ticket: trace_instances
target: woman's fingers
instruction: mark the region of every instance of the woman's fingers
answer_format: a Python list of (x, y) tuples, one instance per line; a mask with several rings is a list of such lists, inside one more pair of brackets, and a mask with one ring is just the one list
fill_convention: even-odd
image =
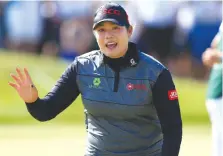
[(10, 82), (8, 82), (8, 84), (17, 90), (18, 90), (19, 86), (18, 84)]
[(31, 78), (28, 72), (27, 68), (24, 68), (24, 71), (26, 79), (27, 80), (31, 82), (32, 82)]
[(17, 67), (16, 70), (17, 74), (18, 74), (21, 81), (24, 82), (25, 78), (24, 75), (21, 70)]
[(16, 68), (16, 71), (18, 75), (11, 73), (10, 76), (14, 79), (15, 83), (9, 82), (9, 86), (10, 85), (15, 88), (18, 89), (20, 87), (26, 87), (28, 85), (30, 86), (32, 83), (32, 81), (27, 69), (25, 67), (24, 69), (24, 73), (18, 68)]
[(20, 78), (19, 78), (15, 75), (14, 74), (10, 74), (10, 75), (17, 83), (17, 84), (21, 85), (22, 84)]

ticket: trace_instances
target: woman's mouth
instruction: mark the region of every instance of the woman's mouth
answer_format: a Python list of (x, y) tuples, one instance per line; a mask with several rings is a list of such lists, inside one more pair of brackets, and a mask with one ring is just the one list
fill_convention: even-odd
[(111, 50), (117, 47), (117, 43), (113, 42), (109, 42), (111, 43), (107, 43), (106, 46), (107, 48)]

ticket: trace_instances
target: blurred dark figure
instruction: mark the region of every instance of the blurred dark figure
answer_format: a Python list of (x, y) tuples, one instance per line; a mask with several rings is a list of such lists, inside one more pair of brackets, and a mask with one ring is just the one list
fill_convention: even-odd
[(38, 52), (42, 54), (51, 55), (55, 56), (58, 53), (59, 49), (59, 34), (60, 26), (62, 22), (62, 19), (59, 18), (59, 8), (56, 1), (42, 1), (40, 5), (40, 14), (42, 18), (43, 22), (42, 24), (43, 30), (39, 45), (38, 50)]
[(137, 2), (139, 15), (137, 15), (143, 19), (141, 19), (143, 26), (141, 26), (142, 32), (141, 30), (140, 35), (138, 41), (137, 41), (140, 49), (145, 52), (153, 56), (165, 64), (167, 60), (167, 58), (171, 57), (173, 50), (173, 43), (174, 35), (176, 27), (176, 17), (178, 9), (180, 2), (170, 1), (165, 1), (154, 0), (150, 1), (141, 1)]

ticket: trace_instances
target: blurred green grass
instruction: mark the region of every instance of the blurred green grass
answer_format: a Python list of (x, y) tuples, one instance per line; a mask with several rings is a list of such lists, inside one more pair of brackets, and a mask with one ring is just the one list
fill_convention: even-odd
[[(0, 124), (23, 124), (32, 123), (34, 124), (38, 122), (29, 115), (23, 102), (19, 97), (14, 89), (8, 85), (8, 81), (12, 80), (10, 77), (10, 73), (15, 72), (15, 67), (27, 67), (33, 80), (37, 87), (39, 91), (41, 98), (52, 88), (56, 81), (64, 71), (68, 64), (65, 62), (56, 58), (48, 57), (34, 56), (30, 54), (20, 52), (20, 54), (12, 52), (6, 51), (0, 51), (0, 114)], [(209, 122), (208, 117), (205, 106), (205, 101), (206, 83), (197, 81), (190, 79), (180, 79), (174, 76), (174, 81), (179, 95), (179, 99), (180, 103), (182, 116), (184, 124), (208, 124)], [(57, 117), (53, 120), (49, 122), (54, 123), (61, 123), (65, 124), (74, 123), (78, 123), (83, 124), (84, 118), (83, 108), (80, 96), (68, 109), (63, 112)]]

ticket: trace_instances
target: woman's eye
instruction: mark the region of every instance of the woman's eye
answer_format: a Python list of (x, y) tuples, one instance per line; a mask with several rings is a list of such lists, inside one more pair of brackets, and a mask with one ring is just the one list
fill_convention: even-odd
[(104, 32), (104, 29), (99, 29), (98, 31), (100, 32)]
[(118, 30), (120, 28), (117, 26), (112, 29), (114, 30)]

